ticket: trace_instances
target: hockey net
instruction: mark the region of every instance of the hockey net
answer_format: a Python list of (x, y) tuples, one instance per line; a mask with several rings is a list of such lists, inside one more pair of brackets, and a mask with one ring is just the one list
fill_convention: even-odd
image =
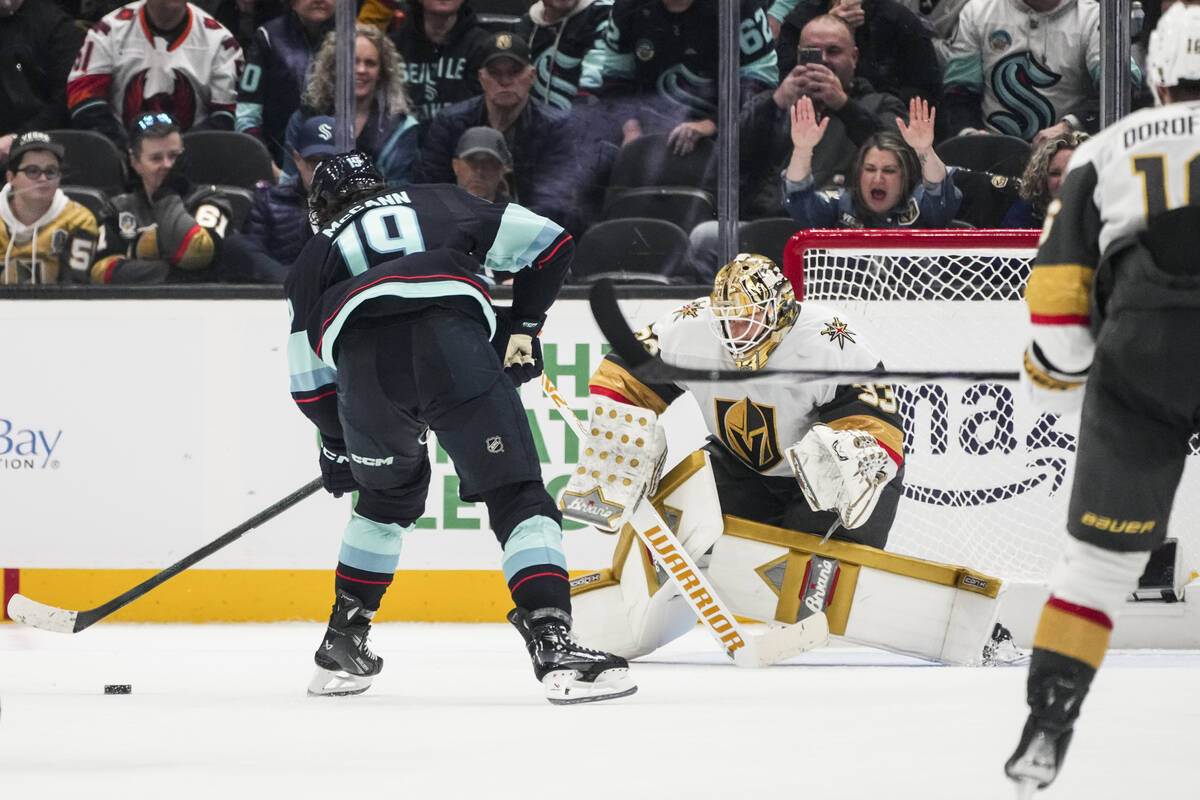
[[(1009, 580), (1043, 582), (1063, 545), (1078, 419), (1040, 412), (1025, 397), (1019, 383), (947, 380), (893, 386), (903, 419), (907, 451), (904, 495), (887, 546), (892, 552), (963, 565)], [(1030, 332), (1022, 296), (1037, 243), (1038, 230), (962, 230), (933, 231), (826, 230), (797, 232), (785, 250), (784, 267), (802, 300), (829, 306), (876, 351), (890, 370), (1017, 371)], [(1190, 462), (1170, 528), (1172, 536), (1186, 536), (1200, 526), (1200, 516), (1187, 485), (1200, 484)]]

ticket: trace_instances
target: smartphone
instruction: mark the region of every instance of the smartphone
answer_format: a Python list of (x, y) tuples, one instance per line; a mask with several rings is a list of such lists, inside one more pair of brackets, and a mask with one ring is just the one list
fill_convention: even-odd
[(797, 49), (797, 63), (802, 64), (819, 64), (823, 63), (823, 50), (820, 48), (804, 48), (802, 47)]

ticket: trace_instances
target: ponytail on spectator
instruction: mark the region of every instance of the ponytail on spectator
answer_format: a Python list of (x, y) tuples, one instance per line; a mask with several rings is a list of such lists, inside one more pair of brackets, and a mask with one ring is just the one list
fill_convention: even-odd
[[(380, 70), (375, 99), (384, 118), (410, 113), (410, 105), (400, 71), (402, 61), (390, 39), (375, 26), (357, 23), (355, 40), (363, 37), (374, 45), (379, 56)], [(333, 116), (337, 41), (336, 32), (330, 31), (325, 37), (309, 68), (307, 83), (302, 96), (302, 105), (314, 114)]]

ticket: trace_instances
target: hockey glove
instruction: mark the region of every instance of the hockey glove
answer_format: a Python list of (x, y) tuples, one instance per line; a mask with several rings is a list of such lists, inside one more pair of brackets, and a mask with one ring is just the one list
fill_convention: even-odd
[(1023, 368), (1020, 374), (1020, 382), (1025, 394), (1039, 410), (1060, 415), (1076, 414), (1081, 410), (1088, 369), (1078, 373), (1068, 373), (1056, 370), (1049, 366), (1037, 342), (1031, 342), (1024, 354)]
[(871, 433), (860, 430), (836, 430), (818, 422), (799, 442), (786, 449), (787, 457), (802, 492), (813, 511), (835, 510), (844, 529), (853, 529), (867, 522), (881, 495), (882, 487), (896, 475), (899, 468)]
[(319, 463), (323, 488), (335, 497), (341, 497), (344, 493), (357, 491), (358, 487), (351, 472), (350, 463), (344, 440), (321, 435), (319, 439), (320, 448)]
[(541, 376), (543, 369), (542, 349), (538, 336), (545, 318), (533, 320), (512, 319), (510, 308), (496, 307), (496, 332), (492, 343), (502, 363), (503, 368), (515, 387)]

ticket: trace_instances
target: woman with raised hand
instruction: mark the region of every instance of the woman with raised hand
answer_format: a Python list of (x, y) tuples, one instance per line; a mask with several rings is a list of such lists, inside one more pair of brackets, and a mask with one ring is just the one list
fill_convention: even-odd
[(836, 227), (881, 228), (909, 227), (934, 228), (946, 227), (958, 211), (962, 196), (951, 179), (954, 169), (948, 169), (933, 150), (935, 111), (925, 100), (916, 97), (909, 103), (909, 122), (896, 118), (900, 135), (886, 131), (873, 134), (860, 147), (850, 174), (849, 186), (833, 192), (818, 191), (813, 180), (811, 170), (813, 150), (828, 126), (828, 118), (818, 119), (810, 97), (804, 96), (791, 109), (792, 156), (783, 174), (783, 205), (793, 219), (803, 228), (832, 228)]

